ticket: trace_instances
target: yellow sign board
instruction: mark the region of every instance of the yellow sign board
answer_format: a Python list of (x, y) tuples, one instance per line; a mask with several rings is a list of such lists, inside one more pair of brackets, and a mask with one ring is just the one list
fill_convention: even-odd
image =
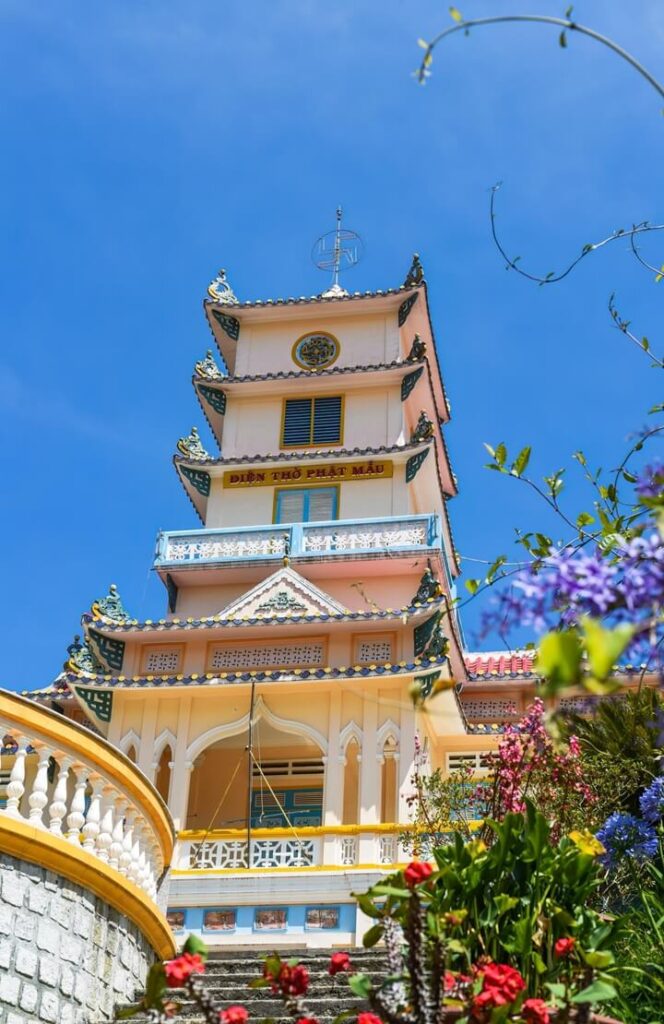
[(393, 474), (393, 465), (391, 461), (379, 460), (369, 460), (360, 462), (330, 463), (321, 463), (309, 465), (291, 465), (262, 469), (240, 469), (225, 472), (223, 478), (224, 489), (264, 486), (297, 486), (391, 478)]

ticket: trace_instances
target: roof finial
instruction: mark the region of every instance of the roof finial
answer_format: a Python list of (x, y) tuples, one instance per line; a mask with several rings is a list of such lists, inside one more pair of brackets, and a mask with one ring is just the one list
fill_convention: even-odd
[(226, 278), (226, 273), (225, 269), (220, 269), (217, 277), (212, 281), (208, 287), (208, 293), (213, 300), (221, 304), (228, 305), (234, 305), (238, 304), (238, 300)]
[(321, 298), (340, 298), (348, 296), (348, 291), (341, 286), (339, 278), (342, 269), (350, 269), (356, 265), (362, 257), (364, 246), (361, 238), (357, 233), (349, 229), (342, 228), (342, 208), (340, 204), (336, 211), (336, 228), (318, 238), (312, 249), (312, 260), (319, 269), (332, 271), (332, 282), (330, 288), (323, 292)]

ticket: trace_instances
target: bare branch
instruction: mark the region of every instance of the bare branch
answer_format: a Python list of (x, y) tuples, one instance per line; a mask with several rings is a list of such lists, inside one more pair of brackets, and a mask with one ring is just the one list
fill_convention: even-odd
[(440, 33), (429, 43), (425, 45), (425, 53), (416, 76), (418, 81), (423, 84), (429, 76), (433, 50), (446, 37), (461, 30), (467, 34), (470, 28), (500, 23), (523, 22), (539, 23), (555, 26), (565, 31), (577, 32), (600, 43), (615, 53), (634, 68), (656, 91), (664, 100), (664, 86), (634, 57), (612, 40), (590, 28), (567, 19), (534, 15), (506, 15), (470, 20), (461, 20)]
[(551, 272), (542, 277), (523, 270), (518, 264), (520, 257), (510, 258), (497, 234), (495, 222), (495, 197), (502, 183), (498, 183), (491, 188), (490, 208), (491, 228), (493, 240), (501, 255), (505, 260), (507, 267), (529, 280), (542, 285), (557, 283), (567, 277), (576, 266), (587, 256), (613, 241), (630, 237), (634, 253), (647, 269), (659, 273), (658, 268), (651, 267), (639, 256), (634, 244), (634, 236), (643, 233), (664, 230), (664, 224), (653, 225), (645, 222), (635, 225), (630, 230), (618, 229), (605, 238), (595, 243), (584, 245), (579, 255), (560, 273)]
[(614, 293), (609, 297), (608, 309), (616, 327), (628, 338), (647, 356), (652, 360), (652, 365), (660, 368), (664, 368), (664, 360), (657, 357), (652, 353), (648, 340), (646, 337), (640, 339), (628, 329), (631, 322), (622, 319), (614, 303)]

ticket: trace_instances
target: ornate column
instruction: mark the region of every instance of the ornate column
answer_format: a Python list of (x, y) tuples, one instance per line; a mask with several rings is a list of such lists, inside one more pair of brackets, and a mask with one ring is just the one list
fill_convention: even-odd
[[(337, 690), (330, 694), (328, 726), (328, 755), (323, 759), (325, 766), (324, 809), (323, 824), (327, 826), (341, 825), (343, 813), (343, 767), (339, 754), (339, 742), (341, 711), (341, 693)], [(323, 864), (339, 864), (339, 837), (333, 835), (323, 838)]]
[(407, 823), (410, 819), (409, 809), (406, 801), (413, 788), (411, 778), (414, 766), (415, 752), (415, 737), (417, 726), (416, 712), (412, 706), (406, 706), (405, 702), (401, 710), (400, 725), (400, 732), (398, 774), (398, 822)]
[(87, 850), (91, 853), (95, 852), (97, 837), (100, 831), (101, 803), (101, 794), (103, 783), (102, 779), (99, 775), (93, 774), (89, 776), (89, 781), (92, 788), (92, 792), (88, 809), (82, 830), (83, 838), (83, 848)]
[[(379, 821), (380, 779), (380, 771), (377, 761), (377, 693), (373, 691), (365, 695), (363, 703), (363, 744), (360, 768), (360, 797), (359, 820), (360, 825), (375, 826)], [(361, 832), (359, 844), (359, 864), (378, 863), (378, 852), (376, 836), (373, 832), (366, 834)]]
[(181, 698), (178, 719), (176, 738), (176, 748), (173, 752), (174, 758), (174, 767), (171, 773), (169, 808), (177, 831), (185, 827), (186, 822), (190, 780), (192, 765), (187, 759), (186, 754), (189, 742), (188, 738), (191, 706), (191, 696)]
[(67, 817), (67, 827), (66, 838), (74, 845), (80, 845), (80, 838), (81, 830), (85, 822), (85, 794), (87, 786), (87, 769), (83, 764), (74, 763), (71, 770), (75, 778), (75, 785), (70, 807), (70, 812)]

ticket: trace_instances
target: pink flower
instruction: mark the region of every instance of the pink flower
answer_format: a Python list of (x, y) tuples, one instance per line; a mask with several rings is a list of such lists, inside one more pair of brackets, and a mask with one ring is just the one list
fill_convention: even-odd
[(329, 974), (333, 976), (341, 972), (348, 971), (352, 969), (350, 958), (348, 953), (339, 951), (332, 954), (328, 969)]
[(427, 880), (433, 872), (433, 868), (431, 864), (419, 861), (413, 861), (408, 865), (404, 871), (404, 878), (407, 885), (411, 888)]
[(219, 1021), (223, 1024), (246, 1024), (249, 1017), (248, 1009), (240, 1005), (233, 1005), (219, 1012)]
[(357, 1024), (383, 1024), (381, 1018), (374, 1014), (369, 1012), (358, 1013), (357, 1020)]
[(173, 988), (181, 987), (190, 977), (193, 973), (204, 973), (205, 968), (203, 960), (199, 954), (182, 953), (182, 955), (164, 964), (164, 969), (167, 986)]

